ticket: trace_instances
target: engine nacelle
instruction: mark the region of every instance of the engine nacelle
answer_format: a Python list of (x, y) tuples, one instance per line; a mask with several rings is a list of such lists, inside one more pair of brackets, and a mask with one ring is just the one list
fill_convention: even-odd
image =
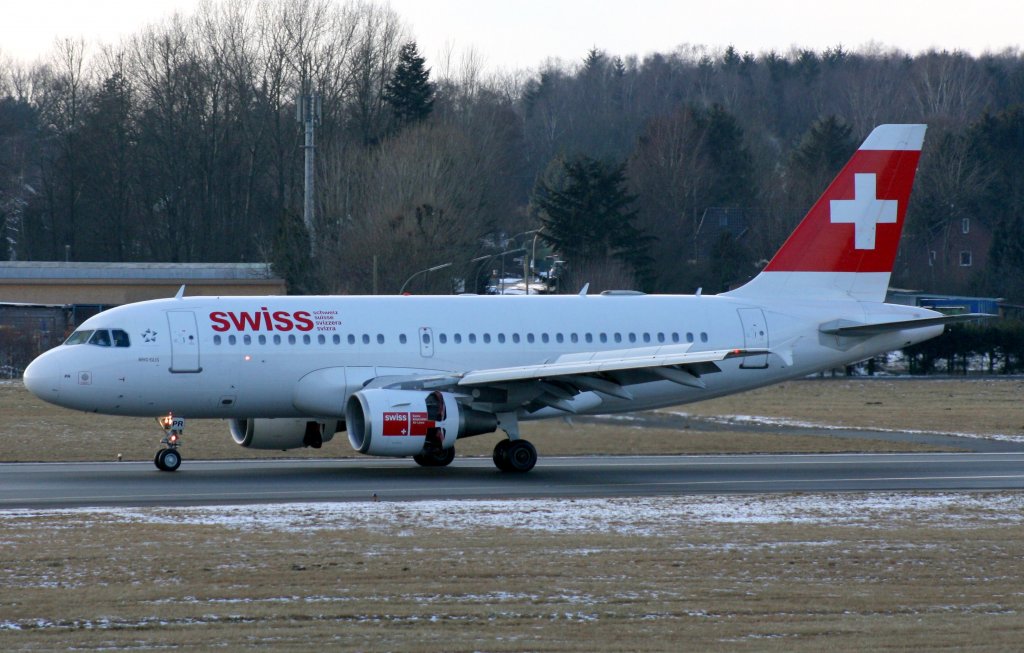
[(270, 419), (259, 418), (255, 419), (231, 419), (229, 423), (231, 435), (235, 443), (241, 446), (254, 449), (283, 450), (305, 447), (321, 448), (323, 442), (333, 439), (334, 432), (326, 427), (324, 422), (302, 418), (280, 418)]
[(451, 448), (457, 438), (493, 432), (497, 427), (497, 415), (460, 406), (454, 395), (448, 393), (405, 390), (394, 390), (373, 388), (353, 393), (346, 404), (346, 423), (351, 446), (361, 453), (380, 456), (409, 456), (419, 454), (427, 442), (442, 448)]

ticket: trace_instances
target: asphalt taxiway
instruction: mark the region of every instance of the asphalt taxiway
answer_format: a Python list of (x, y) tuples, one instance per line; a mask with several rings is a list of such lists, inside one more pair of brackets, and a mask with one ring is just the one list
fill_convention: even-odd
[(162, 506), (293, 502), (505, 498), (611, 497), (702, 494), (857, 491), (963, 491), (1024, 489), (1024, 453), (1001, 453), (957, 453), (682, 456), (610, 456), (542, 457), (533, 471), (524, 475), (499, 473), (488, 458), (458, 458), (449, 468), (420, 468), (410, 459), (369, 459), (204, 461), (186, 460), (176, 473), (159, 472), (150, 462), (92, 463), (0, 463), (0, 509), (108, 506)]

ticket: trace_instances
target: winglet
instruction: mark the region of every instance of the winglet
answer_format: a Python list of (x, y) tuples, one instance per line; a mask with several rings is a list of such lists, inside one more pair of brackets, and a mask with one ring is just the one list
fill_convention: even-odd
[(179, 300), (183, 298), (185, 290), (185, 284), (182, 284), (175, 296), (175, 299), (179, 299)]

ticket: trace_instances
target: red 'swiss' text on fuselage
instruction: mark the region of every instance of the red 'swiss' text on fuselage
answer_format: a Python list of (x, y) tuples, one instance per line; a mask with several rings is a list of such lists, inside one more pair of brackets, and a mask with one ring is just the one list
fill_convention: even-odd
[(249, 330), (287, 331), (296, 330), (306, 332), (315, 329), (311, 314), (307, 311), (275, 311), (271, 313), (266, 307), (262, 307), (259, 311), (251, 312), (216, 311), (209, 314), (213, 330), (217, 332), (226, 332), (233, 328), (240, 331)]

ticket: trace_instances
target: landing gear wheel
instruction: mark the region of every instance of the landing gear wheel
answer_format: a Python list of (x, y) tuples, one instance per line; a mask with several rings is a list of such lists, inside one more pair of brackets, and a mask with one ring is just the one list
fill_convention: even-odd
[(492, 458), (497, 468), (504, 472), (525, 473), (533, 469), (537, 461), (537, 453), (535, 447), (527, 440), (519, 439), (514, 441), (506, 440), (500, 441), (495, 447)]
[(443, 467), (448, 465), (455, 459), (455, 450), (453, 446), (446, 449), (440, 449), (430, 448), (426, 449), (421, 453), (413, 456), (414, 461), (418, 464), (425, 467)]
[(511, 471), (508, 465), (508, 458), (507, 454), (508, 448), (511, 443), (510, 440), (505, 439), (499, 441), (495, 446), (493, 450), (492, 459), (495, 466), (501, 471), (506, 472)]
[(177, 470), (180, 466), (182, 459), (180, 453), (175, 449), (162, 449), (156, 454), (155, 463), (158, 469), (162, 471), (172, 472)]

